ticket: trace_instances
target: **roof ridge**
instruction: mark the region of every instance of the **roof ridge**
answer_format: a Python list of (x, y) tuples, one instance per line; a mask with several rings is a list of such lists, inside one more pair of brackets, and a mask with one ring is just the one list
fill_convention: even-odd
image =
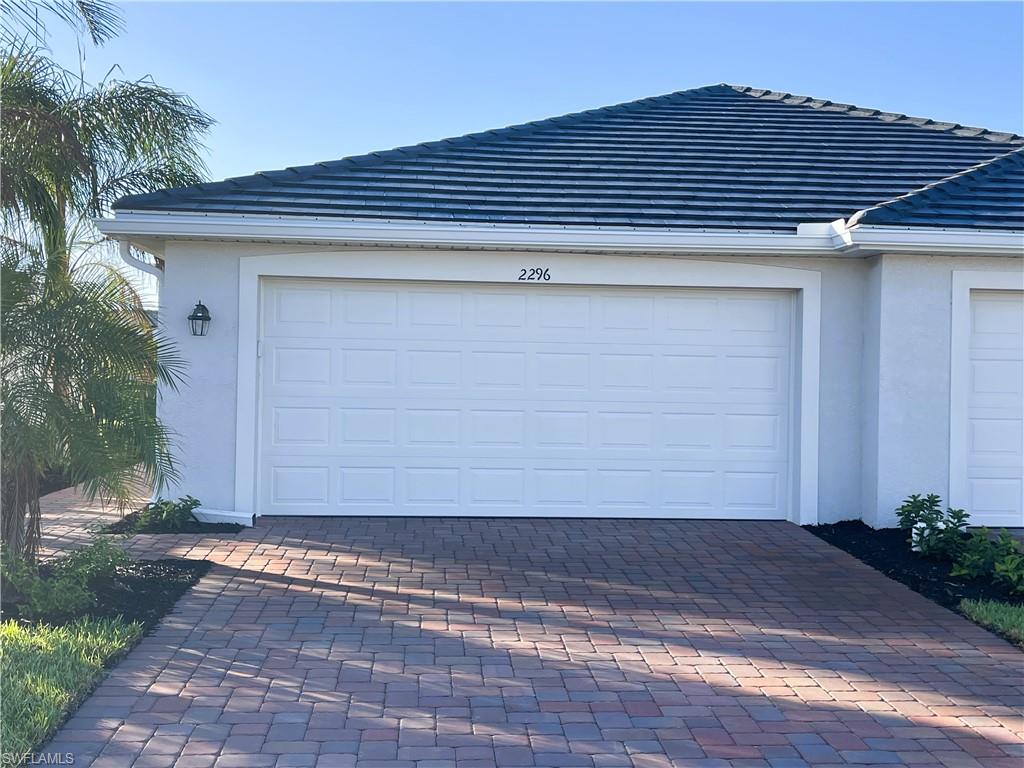
[(966, 126), (956, 123), (938, 121), (931, 118), (909, 116), (905, 114), (892, 112), (808, 96), (741, 85), (723, 84), (741, 93), (764, 100), (778, 101), (795, 106), (806, 106), (823, 111), (828, 111), (848, 114), (879, 119), (885, 122), (909, 125), (936, 131), (949, 132), (965, 137), (982, 138), (995, 142), (1007, 143), (1017, 141), (1024, 143), (1024, 136), (1009, 132), (994, 131), (986, 128)]
[(627, 110), (712, 90), (736, 89), (725, 83), (718, 83), (651, 96), (614, 104), (471, 133), (456, 137), (446, 138), (340, 158), (336, 160), (322, 161), (302, 166), (291, 166), (278, 170), (262, 171), (218, 181), (168, 188), (149, 193), (127, 196), (134, 201), (155, 201), (174, 197), (184, 192), (197, 191), (216, 191), (242, 188), (265, 179), (271, 182), (284, 179), (295, 181), (307, 178), (323, 170), (347, 166), (367, 166), (379, 162), (428, 152), (434, 149), (471, 143), (484, 137), (501, 136), (516, 133), (524, 135), (553, 123), (570, 122), (595, 114)]
[(731, 84), (723, 82), (690, 88), (609, 105), (463, 135), (299, 166), (292, 166), (279, 170), (262, 171), (217, 181), (164, 189), (153, 192), (126, 196), (114, 204), (115, 210), (139, 203), (153, 203), (173, 200), (192, 193), (213, 193), (244, 189), (265, 182), (272, 184), (278, 181), (302, 181), (326, 170), (348, 167), (366, 167), (391, 160), (411, 157), (448, 147), (472, 144), (482, 139), (512, 135), (524, 136), (543, 128), (571, 123), (596, 115), (630, 111), (665, 102), (675, 103), (706, 93), (734, 93), (757, 99), (776, 101), (793, 106), (805, 106), (816, 109), (865, 117), (874, 117), (888, 123), (896, 122), (973, 138), (984, 138), (994, 142), (1024, 142), (1024, 137), (1009, 133), (1003, 133), (892, 113), (783, 92)]
[(950, 188), (964, 187), (968, 189), (976, 185), (984, 178), (1008, 165), (1019, 165), (1024, 167), (1024, 147), (1019, 147), (976, 164), (970, 167), (907, 193), (858, 211), (849, 218), (847, 225), (852, 226), (864, 223), (872, 223), (868, 220), (876, 212), (911, 207), (921, 199), (929, 200), (942, 195), (950, 195)]

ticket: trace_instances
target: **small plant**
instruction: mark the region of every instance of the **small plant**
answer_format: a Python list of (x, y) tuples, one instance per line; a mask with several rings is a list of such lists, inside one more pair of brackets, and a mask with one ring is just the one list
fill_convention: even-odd
[(956, 508), (947, 508), (940, 529), (933, 534), (929, 547), (929, 554), (948, 560), (956, 560), (962, 551), (967, 537), (967, 528), (970, 516), (965, 510)]
[(956, 562), (949, 573), (954, 576), (963, 576), (972, 579), (990, 575), (994, 572), (994, 568), (997, 557), (996, 543), (992, 539), (990, 531), (986, 526), (972, 532)]
[(87, 584), (91, 584), (97, 580), (110, 578), (115, 571), (131, 562), (130, 556), (118, 545), (106, 539), (96, 538), (90, 545), (75, 551), (55, 561), (53, 567), (55, 576), (73, 576), (82, 580)]
[(1024, 594), (1024, 554), (1018, 550), (1002, 555), (994, 564), (995, 580), (1004, 584), (1013, 594)]
[(937, 521), (942, 518), (941, 505), (941, 499), (938, 495), (930, 494), (923, 497), (919, 494), (913, 494), (903, 501), (902, 505), (895, 510), (899, 521), (899, 527), (906, 529), (913, 529), (917, 524)]
[(962, 576), (970, 578), (992, 577), (995, 573), (996, 563), (1003, 561), (1020, 551), (1019, 545), (1006, 529), (1002, 530), (997, 538), (993, 538), (991, 531), (986, 526), (972, 532), (962, 549), (956, 562), (949, 573), (954, 576)]
[(47, 573), (34, 564), (9, 556), (4, 558), (2, 571), (4, 583), (14, 591), (20, 617), (31, 620), (44, 618), (51, 621), (61, 621), (80, 615), (96, 605), (95, 583), (110, 579), (118, 569), (128, 564), (132, 559), (119, 547), (110, 541), (97, 539), (87, 546), (52, 562)]
[(902, 529), (910, 529), (910, 542), (913, 549), (924, 555), (941, 559), (953, 560), (958, 558), (965, 544), (966, 529), (970, 515), (963, 509), (949, 508), (943, 513), (941, 506), (941, 498), (933, 493), (923, 496), (915, 494), (907, 498), (896, 511)]
[(57, 621), (71, 618), (82, 613), (95, 604), (95, 595), (89, 588), (83, 575), (73, 571), (46, 577), (40, 574), (38, 567), (23, 560), (9, 556), (4, 558), (3, 571), (3, 580), (16, 594), (15, 601), (18, 606), (18, 613), (22, 618), (31, 620), (45, 618)]
[(196, 522), (193, 512), (200, 505), (200, 501), (191, 496), (185, 496), (176, 501), (159, 499), (147, 505), (141, 510), (135, 526), (137, 530), (152, 529), (171, 531), (177, 531), (181, 530), (191, 523)]

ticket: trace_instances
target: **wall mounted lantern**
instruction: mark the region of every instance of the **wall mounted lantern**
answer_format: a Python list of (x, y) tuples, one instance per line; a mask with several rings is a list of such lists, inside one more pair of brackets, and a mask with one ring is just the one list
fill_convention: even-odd
[(211, 319), (210, 311), (200, 300), (195, 306), (192, 312), (188, 317), (192, 336), (206, 336)]

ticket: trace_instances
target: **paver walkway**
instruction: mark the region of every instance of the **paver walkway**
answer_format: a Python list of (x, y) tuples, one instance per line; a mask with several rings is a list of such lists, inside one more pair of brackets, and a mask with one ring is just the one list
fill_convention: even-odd
[(40, 500), (41, 526), (40, 557), (44, 559), (76, 549), (89, 541), (94, 528), (105, 526), (120, 519), (123, 511), (130, 511), (141, 508), (149, 499), (149, 491), (140, 483), (135, 486), (132, 501), (122, 510), (115, 504), (108, 504), (99, 499), (90, 500), (85, 498), (75, 486), (45, 495)]
[(772, 767), (875, 765), (1021, 768), (1024, 653), (790, 524), (761, 522), (564, 520), (262, 519), (258, 527), (236, 535), (138, 536), (132, 546), (140, 555), (209, 558), (218, 564), (120, 664), (51, 743), (47, 752), (75, 752), (77, 767), (256, 768), (260, 766), (459, 768), (499, 766)]

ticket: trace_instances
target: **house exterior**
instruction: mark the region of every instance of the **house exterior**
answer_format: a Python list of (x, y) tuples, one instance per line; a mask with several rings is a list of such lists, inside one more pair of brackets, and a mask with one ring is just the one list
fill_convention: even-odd
[[(199, 497), (209, 518), (252, 520), (252, 515), (391, 515), (785, 518), (801, 524), (859, 518), (876, 527), (894, 524), (893, 508), (910, 492), (936, 492), (986, 525), (1024, 526), (1024, 369), (1024, 138), (780, 93), (722, 84), (440, 142), (122, 199), (99, 227), (126, 247), (130, 243), (158, 257), (161, 327), (190, 365), (188, 385), (162, 396), (159, 414), (177, 435), (181, 492)], [(186, 317), (200, 299), (213, 316), (206, 336), (192, 336)]]

